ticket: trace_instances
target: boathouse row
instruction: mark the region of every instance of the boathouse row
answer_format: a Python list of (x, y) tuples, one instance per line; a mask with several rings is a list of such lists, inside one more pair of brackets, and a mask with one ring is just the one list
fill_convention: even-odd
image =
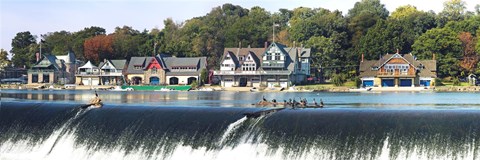
[(133, 85), (188, 85), (200, 79), (201, 70), (206, 68), (206, 57), (172, 57), (164, 55), (158, 55), (151, 57), (132, 57), (128, 63), (126, 60), (104, 60), (98, 67), (88, 62), (84, 65), (78, 68), (78, 71), (76, 75), (76, 84), (81, 85), (122, 85), (126, 83)]
[(362, 87), (430, 87), (435, 85), (434, 82), (437, 76), (436, 71), (436, 61), (434, 57), (432, 60), (418, 60), (411, 54), (406, 54), (400, 55), (397, 50), (397, 53), (393, 54), (386, 54), (377, 60), (364, 60), (362, 53), (362, 57), (359, 70), (360, 74), (359, 76), (362, 82)]
[(304, 82), (305, 82), (310, 75), (311, 49), (302, 47), (288, 47), (282, 44), (275, 42), (269, 45), (266, 43), (264, 48), (225, 48), (221, 63), (220, 70), (214, 71), (214, 75), (219, 79), (222, 87), (259, 87), (263, 86), (268, 87), (286, 87)]

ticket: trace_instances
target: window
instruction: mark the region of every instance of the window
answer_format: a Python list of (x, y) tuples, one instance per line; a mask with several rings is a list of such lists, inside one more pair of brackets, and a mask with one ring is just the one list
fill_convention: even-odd
[(151, 71), (151, 74), (157, 74), (157, 68), (155, 67), (153, 67)]
[(280, 60), (280, 55), (281, 57), (280, 53), (275, 53), (275, 60)]
[(266, 60), (272, 60), (272, 54), (268, 52), (266, 54)]
[(137, 65), (133, 67), (135, 68), (133, 69), (137, 70), (141, 70), (143, 68), (141, 66)]

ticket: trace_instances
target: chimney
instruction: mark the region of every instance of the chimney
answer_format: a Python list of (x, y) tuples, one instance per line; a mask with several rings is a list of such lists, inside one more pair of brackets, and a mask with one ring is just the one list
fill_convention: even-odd
[(436, 53), (433, 53), (432, 60), (435, 60), (436, 59), (435, 54)]
[(361, 62), (364, 62), (364, 54), (362, 52), (361, 57)]
[(293, 47), (296, 47), (296, 43), (297, 42), (293, 41)]
[(40, 53), (37, 52), (36, 55), (36, 61), (37, 63), (40, 59)]
[(239, 46), (237, 47), (242, 48), (242, 42), (240, 40), (239, 45)]
[(264, 49), (266, 50), (268, 46), (268, 42), (266, 41), (264, 45)]
[(399, 49), (397, 47), (396, 53), (399, 54)]

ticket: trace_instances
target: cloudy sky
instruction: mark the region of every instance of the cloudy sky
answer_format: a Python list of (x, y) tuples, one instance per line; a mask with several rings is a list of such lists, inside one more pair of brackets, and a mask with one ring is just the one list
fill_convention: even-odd
[[(321, 7), (333, 10), (339, 10), (346, 14), (354, 5), (358, 0), (234, 0), (230, 1), (220, 0), (0, 0), (0, 47), (10, 52), (11, 46), (11, 41), (18, 32), (29, 31), (34, 35), (47, 34), (45, 33), (64, 30), (74, 32), (81, 30), (86, 27), (97, 26), (107, 29), (107, 33), (113, 32), (115, 27), (120, 26), (130, 26), (137, 30), (157, 28), (163, 29), (163, 21), (167, 18), (171, 18), (175, 21), (180, 22), (195, 17), (202, 16), (211, 11), (212, 8), (219, 6), (225, 3), (230, 3), (247, 8), (258, 6), (264, 8), (272, 13), (277, 11), (281, 8), (292, 9), (302, 6), (304, 7), (317, 8)], [(410, 4), (415, 6), (420, 10), (440, 12), (443, 8), (443, 4), (444, 0), (381, 0), (381, 3), (385, 4), (386, 8), (391, 12), (400, 6)], [(467, 10), (473, 11), (475, 5), (480, 3), (478, 0), (464, 0), (467, 4)]]

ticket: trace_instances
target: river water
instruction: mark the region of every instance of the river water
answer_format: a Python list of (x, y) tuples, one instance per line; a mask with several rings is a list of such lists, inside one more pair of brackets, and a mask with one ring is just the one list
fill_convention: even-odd
[[(81, 109), (80, 107), (94, 96), (94, 91), (74, 91), (68, 90), (50, 91), (2, 90), (0, 108), (0, 159), (180, 159), (355, 159), (479, 159), (480, 103), (479, 93), (398, 92), (332, 93), (317, 92), (295, 93), (223, 92), (122, 92), (97, 91), (105, 104), (101, 109)], [(273, 107), (262, 107), (251, 105), (263, 98), (281, 100), (305, 98), (311, 102), (314, 98), (318, 101), (323, 100), (326, 108), (285, 109), (255, 118), (246, 118), (244, 114), (273, 109)]]

